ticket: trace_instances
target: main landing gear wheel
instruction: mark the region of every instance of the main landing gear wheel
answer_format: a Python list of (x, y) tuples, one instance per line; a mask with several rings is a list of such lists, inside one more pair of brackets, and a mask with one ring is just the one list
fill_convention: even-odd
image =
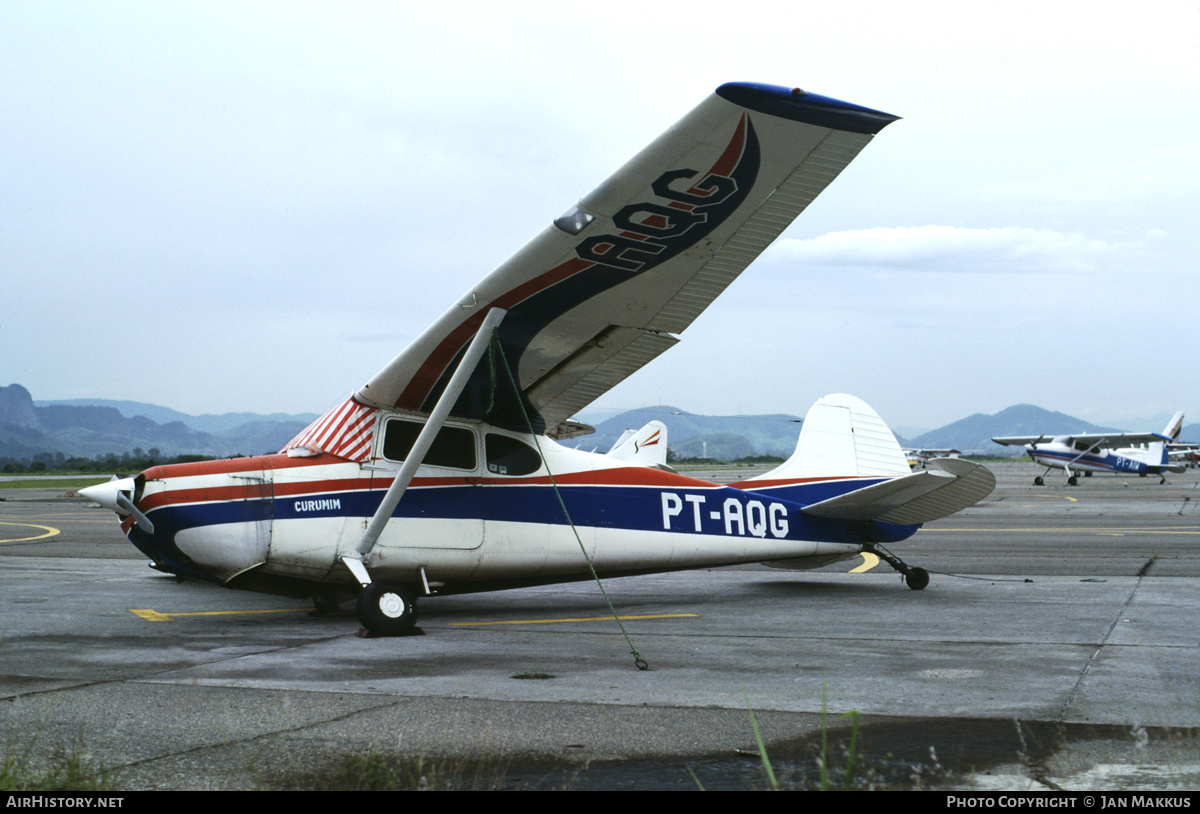
[(1068, 478), (1067, 483), (1070, 486), (1074, 486), (1078, 485), (1078, 476), (1073, 475)]
[(1035, 486), (1040, 486), (1044, 485), (1044, 480), (1042, 476), (1036, 476), (1033, 482)]
[(416, 597), (414, 591), (399, 583), (387, 581), (375, 581), (365, 586), (359, 597), (357, 605), (357, 614), (360, 621), (368, 631), (375, 634), (392, 636), (405, 634), (413, 629), (417, 620)]

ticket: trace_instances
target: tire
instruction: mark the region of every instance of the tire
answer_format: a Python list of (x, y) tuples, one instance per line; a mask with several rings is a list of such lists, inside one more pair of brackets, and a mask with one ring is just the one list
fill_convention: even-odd
[(357, 614), (360, 621), (368, 631), (381, 635), (400, 635), (408, 632), (415, 626), (417, 618), (416, 601), (415, 593), (407, 587), (399, 583), (386, 581), (374, 581), (365, 587), (359, 597), (357, 605)]
[(915, 567), (909, 569), (905, 575), (905, 581), (908, 587), (913, 590), (923, 590), (928, 584), (930, 579), (929, 574), (925, 569), (919, 567)]

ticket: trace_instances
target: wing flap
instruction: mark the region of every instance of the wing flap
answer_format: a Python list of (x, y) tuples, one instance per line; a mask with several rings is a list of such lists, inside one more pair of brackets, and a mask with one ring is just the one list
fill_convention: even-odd
[(676, 338), (668, 335), (611, 325), (591, 343), (586, 345), (546, 375), (525, 392), (530, 402), (540, 405), (541, 415), (552, 417), (548, 426), (555, 426), (568, 418), (678, 342)]

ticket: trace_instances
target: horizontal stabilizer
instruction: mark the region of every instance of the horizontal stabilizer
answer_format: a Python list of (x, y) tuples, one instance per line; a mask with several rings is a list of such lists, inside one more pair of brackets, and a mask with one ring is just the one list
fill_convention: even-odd
[(932, 460), (926, 470), (886, 481), (807, 506), (801, 511), (810, 515), (835, 519), (864, 521), (875, 520), (898, 525), (917, 525), (947, 516), (975, 504), (991, 493), (995, 486), (995, 478), (986, 467), (966, 460), (949, 458)]

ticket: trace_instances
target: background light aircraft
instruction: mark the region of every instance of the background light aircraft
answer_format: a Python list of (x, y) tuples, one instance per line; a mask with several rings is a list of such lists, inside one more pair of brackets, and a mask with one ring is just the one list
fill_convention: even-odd
[(945, 461), (927, 471), (912, 474), (891, 431), (868, 406), (849, 396), (825, 398), (811, 409), (792, 459), (770, 474), (734, 485), (709, 483), (607, 455), (571, 450), (556, 441), (585, 431), (569, 417), (677, 342), (679, 334), (840, 172), (894, 116), (803, 91), (753, 84), (724, 85), (464, 296), (381, 371), (274, 455), (157, 467), (81, 491), (116, 512), (129, 539), (162, 571), (236, 588), (313, 597), (319, 610), (334, 609), (342, 597), (357, 596), (357, 614), (368, 631), (397, 635), (414, 627), (417, 597), (762, 561), (789, 567), (813, 567), (868, 551), (878, 553), (919, 590), (929, 575), (887, 554), (882, 545), (911, 537), (923, 523), (973, 505), (995, 487), (989, 471), (967, 461)]
[(1189, 443), (1168, 444), (1168, 453), (1170, 458), (1176, 459), (1182, 461), (1186, 467), (1195, 468), (1200, 462), (1200, 445)]
[(627, 429), (609, 451), (607, 455), (616, 459), (670, 471), (675, 471), (667, 465), (667, 427), (662, 421), (652, 420), (639, 430)]
[[(993, 437), (993, 442), (1004, 445), (1023, 445), (1032, 460), (1051, 469), (1065, 470), (1068, 485), (1077, 485), (1079, 471), (1089, 476), (1094, 472), (1108, 472), (1140, 475), (1158, 474), (1161, 482), (1165, 482), (1165, 472), (1183, 472), (1184, 466), (1170, 463), (1167, 444), (1178, 439), (1183, 423), (1183, 412), (1177, 412), (1161, 433), (1088, 433), (1072, 435)], [(1044, 485), (1043, 475), (1034, 478), (1034, 485)], [(1117, 447), (1121, 444), (1142, 446)]]
[(960, 450), (947, 448), (943, 449), (907, 449), (903, 450), (910, 467), (927, 466), (930, 461), (936, 458), (942, 457), (947, 458), (957, 458), (961, 454)]

